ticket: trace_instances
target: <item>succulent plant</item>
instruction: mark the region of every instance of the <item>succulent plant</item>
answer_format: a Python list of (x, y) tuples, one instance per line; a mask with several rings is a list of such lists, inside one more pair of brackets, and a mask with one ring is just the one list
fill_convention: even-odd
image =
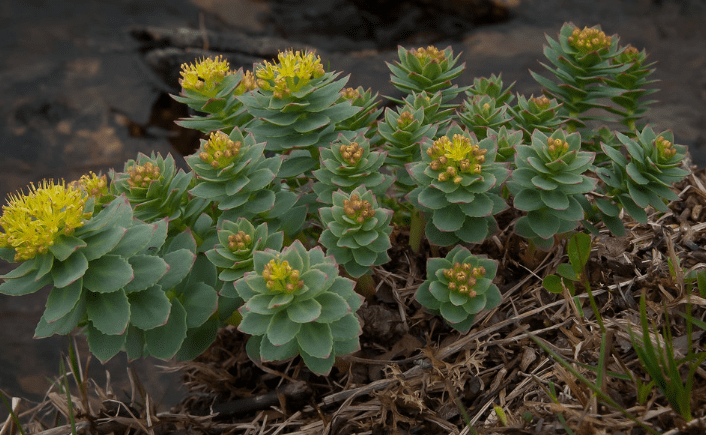
[(214, 58), (203, 58), (192, 64), (183, 64), (181, 68), (181, 79), (179, 80), (182, 90), (179, 96), (172, 95), (173, 99), (186, 105), (196, 111), (209, 114), (205, 116), (194, 116), (176, 121), (181, 127), (196, 129), (204, 133), (216, 130), (222, 130), (229, 132), (234, 126), (242, 126), (252, 119), (243, 106), (235, 97), (255, 88), (256, 84), (251, 72), (243, 73), (242, 69), (231, 71), (228, 61), (219, 55)]
[(321, 148), (320, 153), (321, 164), (319, 169), (312, 173), (317, 181), (313, 184), (313, 189), (322, 204), (333, 204), (332, 193), (340, 189), (346, 193), (351, 193), (358, 185), (364, 185), (376, 195), (384, 195), (394, 180), (392, 176), (379, 172), (386, 158), (385, 152), (375, 151), (370, 152), (370, 143), (362, 134), (353, 138), (354, 142), (349, 140), (342, 133), (336, 141), (331, 142), (330, 148)]
[(468, 97), (471, 97), (475, 95), (482, 96), (488, 96), (494, 99), (497, 106), (500, 106), (504, 104), (510, 104), (514, 98), (514, 96), (511, 92), (511, 90), (514, 86), (514, 82), (504, 89), (501, 74), (497, 75), (492, 74), (490, 78), (483, 77), (474, 79), (474, 84), (468, 88), (465, 92)]
[(512, 116), (507, 113), (509, 106), (502, 104), (498, 104), (494, 98), (486, 95), (476, 95), (465, 100), (462, 108), (458, 113), (459, 120), (468, 130), (473, 132), (478, 139), (484, 139), (487, 135), (487, 128), (498, 129), (503, 126), (509, 126)]
[[(102, 361), (108, 360), (122, 349), (133, 359), (148, 354), (167, 360), (178, 353), (188, 358), (200, 354), (208, 346), (202, 326), (216, 309), (217, 295), (213, 288), (191, 282), (181, 294), (170, 297), (167, 292), (192, 272), (196, 247), (192, 237), (192, 250), (182, 249), (179, 243), (172, 241), (167, 249), (162, 250), (167, 234), (167, 219), (146, 223), (133, 219), (133, 211), (125, 195), (118, 196), (103, 209), (93, 215), (91, 201), (79, 187), (79, 183), (67, 186), (45, 183), (28, 195), (19, 197), (6, 209), (0, 222), (5, 230), (3, 254), (15, 253), (16, 259), (24, 261), (18, 268), (2, 277), (5, 281), (0, 287), (0, 293), (16, 295), (33, 293), (48, 284), (52, 285), (45, 311), (36, 328), (35, 337), (46, 337), (56, 334), (68, 334), (78, 326), (85, 326), (90, 351)], [(37, 214), (27, 216), (27, 209), (20, 210), (33, 224), (33, 246), (16, 242), (27, 238), (27, 231), (15, 231), (23, 227), (17, 219), (15, 211), (20, 204), (31, 204), (38, 199), (51, 207), (31, 207)], [(198, 331), (199, 337), (196, 343), (187, 339), (187, 330)], [(214, 340), (217, 325), (213, 324), (210, 331)], [(205, 274), (192, 275), (191, 281)], [(42, 224), (53, 222), (48, 228)]]
[(129, 159), (124, 167), (124, 172), (116, 173), (113, 169), (109, 173), (111, 180), (110, 191), (114, 196), (125, 195), (133, 206), (135, 217), (146, 222), (154, 222), (166, 217), (173, 221), (181, 220), (190, 222), (197, 218), (207, 205), (207, 201), (196, 199), (190, 199), (188, 195), (188, 189), (193, 187), (193, 174), (177, 169), (173, 158), (170, 154), (165, 158), (158, 154), (153, 153), (149, 156), (139, 153), (136, 160)]
[(618, 217), (621, 205), (636, 222), (647, 223), (646, 207), (651, 206), (658, 211), (665, 212), (669, 211), (666, 202), (680, 199), (671, 189), (671, 185), (683, 179), (689, 173), (682, 167), (686, 152), (686, 147), (674, 144), (673, 134), (669, 131), (657, 134), (647, 125), (641, 132), (636, 132), (636, 138), (632, 139), (622, 133), (615, 133), (627, 151), (627, 157), (612, 147), (604, 145), (603, 150), (611, 158), (611, 166), (597, 169), (596, 173), (605, 184), (606, 198), (596, 198), (596, 205), (602, 214), (608, 228), (615, 233), (623, 233), (622, 222)]
[(545, 96), (525, 98), (525, 97), (518, 95), (517, 105), (508, 109), (512, 116), (510, 126), (515, 129), (523, 131), (524, 140), (529, 142), (535, 129), (539, 130), (546, 134), (550, 134), (562, 125), (563, 120), (559, 113), (561, 106), (554, 98), (550, 99)]
[(533, 241), (540, 247), (550, 247), (553, 243), (553, 235), (572, 231), (584, 217), (584, 210), (577, 197), (592, 191), (596, 185), (596, 180), (583, 174), (591, 168), (595, 157), (594, 153), (580, 151), (581, 143), (580, 133), (567, 134), (562, 130), (557, 130), (549, 137), (537, 129), (532, 136), (531, 144), (516, 147), (515, 164), (517, 168), (512, 173), (512, 180), (506, 184), (514, 196), (514, 208), (528, 212), (516, 222), (516, 233)]
[(426, 236), (431, 243), (442, 246), (450, 245), (461, 241), (473, 243), (483, 241), (495, 226), (495, 220), (493, 216), (507, 207), (505, 201), (491, 190), (504, 182), (510, 172), (503, 164), (495, 162), (497, 147), (494, 136), (479, 141), (471, 134), (463, 130), (456, 124), (452, 124), (447, 133), (432, 143), (429, 139), (422, 146), (422, 161), (408, 165), (408, 171), (418, 185), (409, 195), (410, 202), (427, 214)]
[(613, 61), (614, 64), (629, 65), (628, 69), (624, 71), (610, 75), (606, 80), (607, 85), (626, 91), (610, 99), (621, 108), (611, 107), (606, 107), (606, 110), (621, 117), (620, 123), (628, 127), (629, 133), (637, 128), (636, 122), (640, 120), (647, 110), (648, 105), (653, 104), (656, 100), (645, 101), (640, 99), (657, 91), (657, 89), (647, 87), (658, 80), (648, 80), (648, 76), (655, 71), (653, 67), (657, 62), (646, 63), (647, 54), (645, 50), (639, 51), (634, 47), (627, 45)]
[[(396, 88), (408, 94), (424, 91), (432, 94), (440, 90), (442, 97), (442, 102), (446, 105), (459, 93), (466, 89), (453, 85), (451, 81), (459, 76), (465, 69), (465, 63), (455, 67), (459, 56), (453, 57), (453, 51), (450, 46), (442, 51), (433, 46), (408, 50), (399, 45), (398, 50), (399, 61), (394, 64), (387, 63), (388, 68), (392, 71), (391, 82)], [(391, 99), (397, 103), (402, 104), (401, 100)]]
[(497, 142), (498, 150), (496, 158), (496, 162), (507, 162), (513, 160), (516, 151), (516, 147), (523, 143), (523, 135), (522, 131), (508, 129), (504, 126), (497, 131), (489, 128), (486, 134), (489, 136), (495, 136)]
[(219, 280), (226, 282), (233, 282), (243, 277), (245, 273), (253, 270), (253, 252), (267, 249), (282, 250), (283, 233), (278, 231), (270, 234), (266, 222), (254, 227), (247, 219), (239, 218), (236, 223), (226, 220), (220, 221), (218, 231), (218, 244), (212, 249), (205, 253), (208, 258), (220, 271), (218, 276)]
[(434, 93), (423, 92), (413, 92), (403, 100), (404, 106), (407, 110), (414, 113), (420, 108), (424, 109), (423, 123), (429, 125), (436, 125), (436, 131), (445, 130), (453, 119), (455, 109), (451, 106), (443, 105), (442, 94), (440, 90)]
[(273, 64), (266, 61), (255, 68), (258, 89), (238, 97), (246, 109), (255, 119), (248, 127), (248, 131), (255, 135), (258, 141), (266, 142), (266, 150), (287, 155), (279, 176), (288, 179), (295, 178), (309, 171), (317, 168), (319, 162), (318, 153), (319, 147), (326, 146), (339, 135), (335, 131), (336, 124), (347, 120), (361, 111), (361, 107), (355, 106), (347, 99), (341, 99), (340, 92), (346, 83), (348, 78), (338, 79), (338, 73), (324, 71), (320, 58), (312, 52), (289, 51), (279, 53), (277, 62)]
[(355, 313), (362, 304), (362, 297), (353, 291), (353, 282), (338, 275), (338, 269), (332, 257), (326, 257), (320, 247), (308, 251), (298, 240), (280, 252), (269, 249), (253, 253), (254, 270), (233, 285), (226, 285), (221, 291), (222, 296), (242, 299), (246, 302), (241, 308), (242, 319), (238, 330), (251, 335), (246, 345), (246, 350), (251, 359), (258, 361), (278, 361), (301, 355), (305, 364), (316, 374), (327, 374), (333, 366), (336, 356), (352, 353), (359, 348), (360, 325)]
[(202, 141), (199, 152), (184, 158), (196, 177), (196, 184), (189, 192), (195, 197), (214, 202), (219, 210), (224, 211), (220, 218), (234, 221), (241, 217), (251, 220), (257, 218), (271, 223), (272, 230), (283, 229), (289, 234), (295, 234), (303, 224), (306, 212), (304, 207), (294, 206), (298, 198), (294, 192), (282, 188), (276, 180), (282, 161), (279, 156), (265, 158), (265, 143), (256, 143), (253, 134), (244, 135), (236, 126), (229, 135), (219, 131), (212, 132), (208, 141)]
[(363, 186), (359, 186), (349, 194), (340, 190), (333, 193), (333, 207), (323, 207), (319, 210), (324, 230), (321, 235), (319, 241), (326, 249), (327, 254), (333, 255), (337, 263), (343, 265), (350, 275), (357, 278), (365, 274), (369, 274), (371, 266), (384, 264), (389, 261), (388, 250), (391, 246), (390, 237), (393, 228), (390, 224), (392, 216), (392, 211), (378, 207), (377, 199), (374, 194)]
[(606, 79), (629, 69), (630, 65), (619, 63), (613, 61), (620, 53), (617, 36), (606, 36), (599, 26), (581, 29), (570, 23), (562, 25), (557, 42), (547, 35), (548, 46), (545, 46), (544, 54), (552, 66), (542, 63), (542, 66), (552, 73), (560, 81), (557, 83), (534, 72), (530, 72), (535, 80), (546, 88), (547, 92), (561, 102), (570, 127), (582, 127), (585, 120), (602, 118), (584, 115), (591, 108), (606, 109), (600, 99), (617, 97), (624, 93), (623, 89), (611, 86)]
[(459, 245), (451, 250), (445, 258), (428, 258), (427, 263), (427, 279), (421, 284), (416, 293), (416, 299), (423, 306), (435, 314), (439, 314), (455, 329), (465, 334), (472, 326), (476, 315), (483, 310), (490, 310), (498, 306), (502, 300), (502, 296), (496, 285), (492, 283), (497, 271), (497, 262), (489, 259), (472, 255), (469, 250)]
[(350, 131), (364, 134), (366, 138), (371, 139), (377, 130), (373, 127), (382, 112), (382, 108), (377, 108), (380, 102), (378, 99), (378, 92), (373, 95), (370, 89), (366, 90), (359, 86), (358, 88), (345, 88), (340, 92), (341, 96), (336, 104), (344, 103), (347, 99), (355, 107), (360, 107), (359, 111), (350, 117), (340, 121), (336, 125), (336, 131)]

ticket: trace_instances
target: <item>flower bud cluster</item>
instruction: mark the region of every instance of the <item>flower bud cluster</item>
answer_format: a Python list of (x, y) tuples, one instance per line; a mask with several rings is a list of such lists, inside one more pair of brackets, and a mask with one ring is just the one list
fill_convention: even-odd
[(308, 51), (304, 52), (288, 50), (278, 54), (279, 63), (273, 64), (266, 61), (259, 67), (255, 74), (258, 79), (256, 84), (262, 89), (268, 91), (272, 91), (275, 98), (281, 99), (299, 90), (307, 84), (313, 78), (319, 78), (323, 76), (325, 72), (319, 56), (315, 56), (314, 52)]
[(213, 58), (203, 58), (195, 64), (182, 64), (180, 74), (182, 78), (178, 81), (184, 90), (190, 90), (198, 92), (205, 92), (212, 91), (226, 76), (231, 74), (229, 62), (220, 55)]
[(292, 293), (298, 289), (303, 288), (304, 282), (298, 278), (300, 278), (300, 271), (292, 268), (286, 260), (282, 261), (278, 259), (276, 260), (271, 260), (265, 267), (262, 273), (262, 277), (266, 280), (266, 287), (273, 292)]
[(258, 87), (257, 82), (252, 72), (246, 70), (240, 82), (234, 91), (234, 95), (241, 95), (246, 92), (256, 90)]
[(63, 181), (56, 184), (52, 181), (43, 180), (38, 187), (32, 184), (28, 194), (20, 194), (10, 195), (7, 204), (2, 207), (3, 213), (0, 217), (0, 226), (3, 230), (0, 234), (0, 247), (11, 248), (15, 250), (15, 261), (23, 261), (31, 259), (37, 255), (46, 253), (49, 247), (53, 245), (60, 234), (71, 235), (76, 228), (83, 226), (83, 219), (89, 219), (92, 213), (84, 213), (86, 195), (75, 183), (65, 185)]
[(569, 149), (569, 144), (565, 141), (564, 141), (559, 138), (552, 139), (551, 137), (547, 139), (547, 150), (550, 156), (554, 161), (566, 153)]
[(360, 98), (361, 96), (360, 92), (355, 88), (349, 87), (345, 88), (340, 91), (341, 96), (348, 100), (356, 100)]
[(470, 297), (478, 296), (472, 287), (477, 283), (477, 278), (484, 277), (487, 272), (483, 266), (474, 267), (468, 263), (463, 263), (455, 262), (452, 268), (442, 270), (444, 275), (449, 282), (448, 289)]
[(344, 160), (351, 166), (356, 166), (360, 161), (363, 155), (365, 150), (356, 142), (352, 142), (348, 145), (344, 144), (340, 145), (339, 150)]
[(418, 59), (422, 64), (433, 63), (440, 63), (447, 59), (444, 51), (437, 48), (433, 46), (428, 46), (426, 49), (422, 47), (415, 49), (411, 49), (410, 53)]
[(413, 115), (410, 111), (404, 110), (400, 115), (397, 121), (397, 125), (399, 128), (403, 130), (410, 126), (415, 120)]
[(89, 196), (96, 198), (100, 198), (103, 196), (108, 194), (107, 177), (105, 174), (99, 177), (94, 172), (90, 171), (89, 174), (82, 175), (79, 180), (70, 183), (70, 186), (80, 188), (87, 192)]
[(361, 224), (367, 219), (375, 215), (375, 212), (370, 202), (366, 200), (361, 200), (359, 196), (353, 193), (350, 198), (343, 201), (344, 211), (347, 216), (360, 224)]
[(127, 181), (128, 185), (132, 188), (148, 188), (152, 182), (160, 178), (160, 168), (152, 163), (147, 161), (144, 165), (134, 165), (127, 170), (129, 177)]
[(658, 156), (662, 161), (666, 161), (670, 159), (676, 155), (677, 149), (673, 147), (673, 144), (662, 136), (660, 134), (654, 141), (654, 145), (657, 151)]
[(210, 165), (215, 169), (223, 168), (231, 163), (239, 154), (242, 143), (241, 141), (234, 141), (230, 139), (228, 135), (221, 131), (211, 132), (209, 140), (203, 146), (204, 151), (199, 154), (199, 158), (204, 162)]
[(252, 237), (241, 230), (236, 234), (229, 235), (228, 240), (228, 247), (232, 252), (241, 251), (249, 249), (252, 245)]
[(438, 180), (442, 182), (450, 180), (457, 184), (461, 182), (462, 178), (458, 173), (480, 174), (482, 170), (482, 165), (485, 161), (485, 155), (488, 150), (480, 148), (478, 144), (472, 144), (470, 138), (459, 134), (455, 134), (452, 139), (443, 136), (435, 141), (431, 147), (427, 149), (427, 154), (432, 160), (429, 165), (432, 170), (439, 171)]
[(551, 104), (551, 100), (545, 96), (543, 95), (539, 97), (533, 97), (529, 98), (529, 101), (535, 104), (539, 109), (544, 110), (548, 109), (549, 108)]
[(610, 36), (606, 36), (604, 32), (596, 28), (591, 28), (585, 27), (581, 31), (577, 26), (573, 31), (571, 36), (568, 39), (569, 44), (580, 52), (583, 53), (588, 53), (594, 51), (598, 51), (610, 47), (612, 38)]

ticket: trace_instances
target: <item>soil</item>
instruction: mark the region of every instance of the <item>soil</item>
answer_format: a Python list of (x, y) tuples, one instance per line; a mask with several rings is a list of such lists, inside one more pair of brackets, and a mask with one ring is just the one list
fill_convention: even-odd
[[(140, 152), (186, 153), (198, 142), (198, 136), (175, 127), (172, 121), (186, 114), (183, 108), (173, 104), (167, 94), (177, 92), (173, 68), (165, 74), (164, 64), (176, 66), (185, 58), (203, 55), (205, 46), (187, 48), (136, 37), (136, 28), (205, 29), (220, 34), (244, 35), (250, 43), (226, 52), (247, 68), (259, 59), (275, 55), (257, 48), (263, 45), (280, 49), (301, 45), (314, 46), (333, 69), (351, 74), (349, 85), (369, 87), (383, 95), (400, 95), (388, 82), (389, 72), (384, 63), (396, 59), (396, 46), (451, 45), (468, 68), (458, 84), (471, 84), (473, 78), (501, 72), (506, 83), (516, 81), (516, 92), (538, 95), (542, 89), (530, 77), (528, 70), (541, 72), (541, 53), (545, 33), (553, 37), (564, 22), (571, 21), (580, 26), (600, 23), (607, 34), (619, 34), (622, 41), (647, 50), (652, 60), (658, 61), (655, 77), (660, 80), (659, 101), (646, 118), (659, 129), (673, 129), (677, 143), (689, 145), (695, 165), (706, 167), (706, 26), (706, 4), (703, 0), (663, 1), (558, 0), (402, 2), (369, 2), (365, 1), (307, 2), (305, 6), (291, 6), (297, 2), (253, 0), (206, 0), (114, 1), (86, 0), (71, 2), (5, 0), (0, 7), (0, 93), (3, 103), (0, 109), (0, 195), (5, 196), (43, 178), (72, 180), (89, 171), (121, 170), (125, 161)], [(32, 340), (34, 326), (42, 313), (46, 291), (25, 298), (0, 297), (0, 387), (7, 395), (39, 400), (50, 384), (45, 379), (56, 376), (60, 353), (66, 350), (66, 339)], [(153, 361), (147, 361), (141, 370), (154, 397), (165, 397), (165, 407), (175, 402), (175, 377), (156, 373)], [(117, 357), (108, 368), (123, 388), (128, 385), (124, 373), (125, 361)], [(98, 379), (102, 371), (94, 360), (92, 372)], [(0, 273), (9, 270), (8, 264), (0, 264)]]

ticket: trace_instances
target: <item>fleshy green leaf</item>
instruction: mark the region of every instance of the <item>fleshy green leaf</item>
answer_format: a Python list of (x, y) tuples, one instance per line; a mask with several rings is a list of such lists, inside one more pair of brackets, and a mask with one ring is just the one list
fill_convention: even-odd
[(197, 328), (187, 330), (187, 335), (176, 355), (177, 360), (183, 361), (192, 360), (206, 351), (211, 344), (215, 341), (218, 333), (218, 319), (212, 318), (199, 327)]
[(353, 339), (359, 336), (361, 332), (360, 324), (355, 314), (349, 313), (340, 319), (330, 324), (330, 329), (333, 336), (336, 341)]
[(49, 251), (55, 256), (57, 260), (62, 261), (66, 260), (70, 255), (78, 249), (86, 246), (86, 242), (76, 237), (61, 234), (54, 243), (49, 247)]
[(163, 289), (167, 290), (172, 288), (181, 282), (189, 273), (195, 261), (196, 255), (190, 250), (185, 248), (170, 252), (164, 255), (164, 259), (169, 266), (167, 273), (157, 282)]
[(331, 329), (328, 324), (313, 322), (302, 324), (299, 334), (297, 334), (297, 341), (301, 350), (314, 357), (319, 358), (327, 358), (331, 355), (333, 347), (333, 339)]
[(119, 335), (112, 335), (104, 334), (90, 323), (86, 326), (87, 340), (91, 353), (97, 357), (102, 363), (105, 363), (118, 353), (124, 345), (127, 334)]
[(316, 297), (316, 301), (321, 305), (322, 309), (320, 316), (317, 319), (318, 322), (325, 323), (330, 323), (338, 320), (351, 311), (346, 300), (337, 294), (330, 292), (325, 292)]
[(148, 351), (151, 355), (164, 360), (170, 359), (177, 353), (186, 337), (187, 328), (186, 323), (186, 312), (177, 298), (171, 299), (171, 309), (167, 323), (165, 325), (145, 331), (145, 339)]
[(238, 326), (238, 328), (241, 332), (255, 336), (266, 334), (271, 321), (272, 316), (255, 313), (247, 310), (243, 310), (243, 316), (242, 320)]
[(86, 307), (88, 318), (92, 323), (94, 327), (104, 334), (111, 335), (123, 334), (130, 319), (130, 305), (126, 294), (122, 291), (115, 291), (110, 293), (98, 293), (88, 292), (86, 296)]
[(81, 279), (75, 281), (71, 284), (65, 287), (61, 288), (54, 286), (51, 290), (46, 302), (46, 308), (42, 317), (48, 322), (52, 322), (57, 320), (69, 313), (77, 304), (81, 296), (83, 287)]
[(52, 267), (52, 276), (55, 287), (65, 287), (78, 280), (83, 276), (88, 268), (88, 262), (82, 251), (76, 251), (69, 257), (65, 261), (59, 262)]
[(458, 323), (464, 320), (468, 317), (469, 313), (461, 306), (456, 306), (449, 302), (441, 303), (440, 310), (442, 317), (450, 323)]
[(158, 284), (143, 291), (128, 294), (128, 300), (130, 304), (130, 323), (143, 330), (147, 330), (164, 325), (167, 321), (171, 308), (171, 302)]
[(328, 358), (317, 358), (311, 355), (306, 352), (302, 351), (301, 354), (302, 358), (307, 366), (311, 371), (320, 375), (327, 375), (330, 371), (335, 361), (335, 355), (331, 354)]
[(290, 319), (285, 310), (283, 310), (272, 316), (270, 323), (267, 329), (267, 338), (274, 346), (279, 346), (289, 342), (299, 333), (301, 327), (301, 323), (295, 322)]
[(113, 292), (123, 287), (132, 280), (134, 276), (132, 268), (126, 259), (116, 255), (110, 255), (110, 254), (89, 262), (89, 267), (84, 276), (83, 281), (86, 288), (94, 292), (105, 293)]
[(195, 328), (201, 326), (212, 314), (216, 312), (218, 305), (218, 294), (212, 287), (206, 284), (198, 282), (188, 287), (182, 299), (183, 307), (186, 311), (187, 315), (187, 328)]
[(289, 317), (293, 322), (300, 323), (306, 323), (314, 321), (321, 315), (322, 307), (315, 299), (306, 299), (302, 300), (296, 300), (288, 306), (286, 310)]
[(168, 269), (167, 263), (161, 257), (146, 255), (136, 255), (129, 258), (128, 261), (133, 269), (134, 279), (125, 286), (126, 293), (143, 290), (156, 284), (166, 273)]
[(263, 361), (277, 361), (292, 357), (297, 355), (299, 348), (296, 340), (294, 338), (288, 342), (281, 345), (275, 345), (268, 339), (268, 335), (263, 335), (260, 344), (260, 356)]

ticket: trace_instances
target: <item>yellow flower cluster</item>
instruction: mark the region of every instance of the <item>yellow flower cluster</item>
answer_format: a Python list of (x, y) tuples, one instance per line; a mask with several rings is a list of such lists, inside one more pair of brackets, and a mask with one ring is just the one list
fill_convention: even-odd
[(87, 196), (75, 183), (65, 185), (63, 180), (59, 183), (43, 180), (37, 188), (33, 183), (28, 194), (22, 194), (10, 195), (8, 202), (3, 208), (3, 213), (0, 219), (0, 226), (4, 230), (0, 235), (0, 246), (16, 250), (15, 261), (23, 261), (31, 259), (37, 255), (46, 253), (49, 247), (53, 245), (60, 234), (70, 235), (77, 228), (84, 224), (83, 220), (90, 218), (92, 212), (84, 213), (85, 203)]
[(554, 161), (566, 153), (569, 149), (569, 144), (565, 141), (560, 140), (562, 139), (556, 138), (557, 139), (548, 138), (547, 143), (547, 150), (549, 155)]
[(134, 165), (127, 170), (129, 177), (127, 181), (128, 185), (132, 188), (148, 188), (153, 181), (159, 180), (161, 176), (159, 167), (150, 162), (147, 162), (143, 165)]
[(310, 82), (312, 78), (316, 79), (322, 77), (325, 73), (319, 56), (317, 56), (311, 51), (307, 51), (303, 53), (299, 51), (288, 50), (278, 54), (279, 63), (272, 64), (266, 61), (256, 70), (257, 84), (261, 89), (268, 91), (272, 91), (274, 97), (280, 99), (289, 95), (293, 92), (298, 91)]
[(206, 94), (212, 94), (215, 88), (226, 76), (231, 74), (229, 62), (220, 55), (213, 58), (203, 58), (194, 64), (182, 64), (180, 74), (182, 78), (178, 81), (184, 90), (190, 90)]
[(75, 186), (82, 189), (90, 195), (90, 196), (98, 199), (108, 194), (107, 180), (107, 176), (105, 175), (98, 177), (94, 172), (90, 171), (89, 174), (82, 175), (78, 181), (70, 183), (71, 188)]
[(292, 268), (287, 261), (281, 261), (278, 256), (276, 260), (274, 259), (269, 262), (265, 267), (262, 273), (263, 278), (266, 280), (266, 287), (273, 292), (291, 293), (304, 287), (303, 281), (299, 280), (300, 275), (300, 271)]
[(661, 161), (660, 163), (667, 161), (673, 157), (677, 152), (672, 143), (664, 138), (663, 136), (659, 136), (654, 140), (654, 145), (657, 151), (658, 157)]
[(252, 72), (250, 71), (246, 71), (238, 86), (236, 88), (234, 94), (237, 95), (241, 95), (246, 92), (251, 91), (257, 89), (257, 82)]
[(242, 143), (241, 141), (234, 141), (230, 139), (228, 135), (221, 131), (211, 132), (208, 142), (203, 145), (203, 151), (199, 153), (200, 159), (215, 169), (223, 168), (231, 163), (239, 154)]
[(464, 294), (470, 297), (475, 297), (477, 295), (473, 288), (476, 283), (478, 278), (485, 276), (486, 270), (481, 266), (473, 268), (471, 264), (463, 263), (463, 264), (456, 262), (451, 269), (443, 269), (443, 274), (449, 282), (448, 286), (449, 290)]
[(357, 142), (353, 142), (348, 145), (341, 145), (339, 148), (341, 155), (346, 162), (351, 166), (357, 165), (362, 157), (364, 150)]
[(241, 251), (249, 249), (252, 244), (251, 236), (247, 234), (241, 230), (236, 234), (228, 236), (228, 248), (232, 251)]
[(430, 45), (426, 49), (422, 47), (415, 49), (411, 49), (410, 53), (418, 59), (422, 65), (430, 63), (440, 63), (446, 60), (446, 55), (444, 51)]
[(452, 179), (454, 183), (458, 184), (463, 180), (459, 173), (481, 174), (482, 169), (482, 165), (485, 161), (485, 155), (488, 151), (479, 147), (478, 144), (472, 144), (470, 138), (459, 134), (455, 134), (452, 139), (443, 136), (435, 141), (431, 147), (427, 150), (427, 154), (432, 160), (430, 164), (431, 169), (435, 171), (441, 171), (438, 175), (438, 180), (442, 182)]
[(366, 200), (365, 201), (361, 200), (359, 196), (354, 194), (350, 196), (350, 198), (343, 201), (345, 214), (356, 222), (361, 224), (371, 217), (375, 215), (375, 213), (370, 202)]
[(577, 26), (573, 31), (571, 36), (567, 39), (570, 45), (581, 53), (585, 54), (594, 51), (598, 51), (610, 47), (612, 39), (610, 36), (606, 36), (604, 32), (596, 28), (591, 28), (585, 27), (581, 31)]

